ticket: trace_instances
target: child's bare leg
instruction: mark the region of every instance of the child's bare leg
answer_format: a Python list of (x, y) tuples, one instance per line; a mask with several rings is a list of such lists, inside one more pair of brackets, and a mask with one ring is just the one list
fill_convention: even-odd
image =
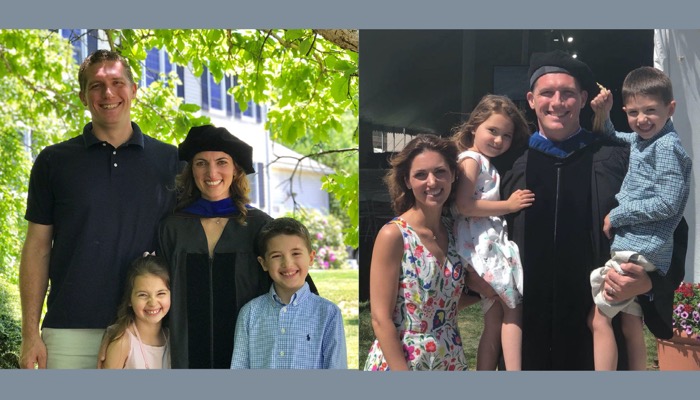
[(589, 317), (590, 328), (593, 334), (594, 362), (596, 371), (611, 371), (616, 370), (617, 366), (618, 353), (611, 319), (604, 314), (594, 304)]
[(496, 370), (500, 353), (501, 333), (501, 325), (503, 318), (502, 308), (497, 300), (484, 315), (484, 328), (479, 343), (477, 354), (477, 370), (487, 370), (492, 371)]
[(629, 369), (632, 370), (646, 370), (646, 344), (644, 339), (643, 330), (642, 319), (637, 316), (623, 312), (621, 316), (622, 331), (624, 336), (627, 349)]
[(509, 308), (501, 302), (501, 306), (504, 314), (502, 328), (501, 339), (506, 370), (511, 371), (521, 371), (522, 332), (522, 304), (513, 309)]

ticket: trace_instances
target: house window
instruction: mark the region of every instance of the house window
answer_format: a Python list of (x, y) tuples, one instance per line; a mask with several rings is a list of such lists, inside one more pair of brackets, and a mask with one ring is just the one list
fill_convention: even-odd
[(68, 40), (72, 43), (74, 51), (74, 58), (77, 64), (81, 64), (84, 59), (90, 54), (98, 49), (98, 30), (92, 29), (87, 30), (85, 29), (59, 29), (60, 33), (62, 37)]
[(60, 31), (62, 37), (70, 41), (73, 46), (73, 55), (75, 60), (78, 65), (86, 58), (88, 54), (87, 45), (87, 40), (84, 34), (84, 30), (78, 29), (61, 29)]
[(251, 190), (250, 195), (251, 203), (253, 203), (256, 207), (261, 209), (265, 207), (265, 201), (264, 168), (262, 163), (255, 163), (255, 169), (256, 173), (248, 175), (247, 176)]
[(213, 114), (222, 114), (231, 115), (231, 111), (229, 111), (230, 99), (232, 96), (228, 94), (228, 90), (232, 85), (230, 76), (225, 76), (221, 81), (217, 83), (212, 75), (205, 66), (201, 79), (202, 89), (202, 110), (209, 111)]
[(154, 48), (147, 53), (141, 81), (142, 85), (148, 86), (155, 81), (159, 80), (161, 74), (168, 75), (172, 70), (172, 65), (169, 60), (167, 52)]
[(243, 121), (246, 121), (260, 123), (263, 121), (263, 115), (264, 109), (259, 105), (255, 103), (252, 100), (247, 103), (249, 105), (245, 111), (242, 111), (239, 105), (234, 100), (235, 106), (235, 116)]
[(180, 98), (184, 99), (185, 97), (185, 70), (183, 66), (178, 65), (177, 64), (176, 69), (179, 79), (181, 83), (177, 88), (177, 96)]
[(405, 132), (388, 132), (380, 130), (372, 130), (372, 145), (374, 153), (388, 153), (401, 151), (416, 135), (409, 134)]

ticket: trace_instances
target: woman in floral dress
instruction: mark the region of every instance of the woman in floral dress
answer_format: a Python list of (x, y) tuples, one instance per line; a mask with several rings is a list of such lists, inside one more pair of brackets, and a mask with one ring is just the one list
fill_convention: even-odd
[(380, 230), (375, 242), (370, 271), (370, 291), (372, 323), (376, 338), (369, 352), (364, 370), (467, 370), (467, 364), (456, 320), (459, 310), (471, 300), (463, 294), (464, 284), (464, 270), (455, 248), (451, 230), (452, 221), (443, 210), (450, 202), (455, 182), (457, 150), (453, 143), (433, 135), (422, 135), (415, 138), (391, 160), (391, 169), (385, 178), (392, 200), (392, 207), (398, 216)]

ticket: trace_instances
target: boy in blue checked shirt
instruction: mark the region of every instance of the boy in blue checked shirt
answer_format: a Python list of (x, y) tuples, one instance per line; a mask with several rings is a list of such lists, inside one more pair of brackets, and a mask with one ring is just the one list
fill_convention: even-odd
[(642, 331), (641, 308), (634, 300), (615, 297), (619, 289), (609, 284), (604, 292), (605, 275), (612, 269), (624, 275), (620, 264), (630, 262), (642, 265), (645, 269), (665, 276), (671, 263), (673, 247), (673, 233), (681, 219), (689, 196), (691, 159), (683, 148), (670, 118), (675, 110), (671, 81), (662, 71), (651, 67), (641, 67), (630, 72), (624, 80), (622, 88), (623, 107), (630, 126), (635, 133), (617, 133), (608, 118), (612, 105), (612, 94), (601, 85), (601, 93), (590, 103), (595, 113), (594, 130), (600, 129), (630, 144), (629, 168), (616, 199), (619, 203), (604, 219), (603, 230), (608, 238), (614, 237), (611, 246), (612, 259), (590, 274), (595, 305), (591, 313), (591, 324), (594, 340), (594, 361), (596, 370), (614, 370), (617, 364), (617, 348), (610, 320), (621, 310), (622, 329), (627, 345), (630, 370), (644, 370), (646, 366), (646, 348)]
[(231, 369), (347, 369), (347, 357), (344, 330), (341, 312), (337, 305), (310, 292), (308, 285), (305, 281), (309, 267), (313, 264), (315, 253), (312, 249), (309, 232), (304, 225), (292, 218), (278, 218), (265, 225), (258, 235), (261, 256), (257, 257), (263, 269), (269, 273), (273, 281), (269, 292), (252, 300), (241, 309), (236, 326)]

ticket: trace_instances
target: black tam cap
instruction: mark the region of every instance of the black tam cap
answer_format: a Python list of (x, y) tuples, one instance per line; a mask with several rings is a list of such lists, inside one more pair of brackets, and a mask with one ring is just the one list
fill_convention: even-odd
[(229, 154), (238, 165), (248, 174), (255, 173), (252, 162), (252, 147), (233, 135), (226, 129), (222, 127), (216, 127), (212, 125), (205, 125), (201, 126), (195, 126), (190, 129), (186, 138), (178, 147), (179, 160), (190, 162), (197, 153), (204, 151), (221, 151)]
[(543, 75), (550, 73), (565, 73), (570, 75), (577, 80), (582, 89), (588, 91), (589, 97), (593, 95), (597, 88), (592, 72), (588, 65), (574, 58), (569, 54), (560, 50), (544, 53), (533, 53), (530, 60), (530, 66), (528, 72), (530, 87), (532, 89), (536, 81)]

